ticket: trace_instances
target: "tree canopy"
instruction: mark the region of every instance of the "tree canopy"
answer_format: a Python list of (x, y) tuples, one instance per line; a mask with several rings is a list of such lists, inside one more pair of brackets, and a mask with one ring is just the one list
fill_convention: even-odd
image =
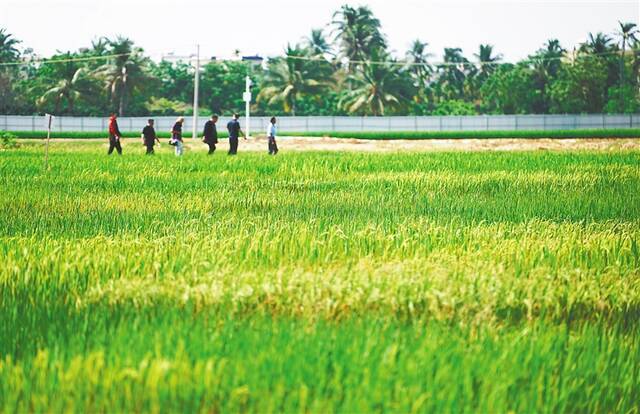
[[(203, 62), (200, 75), (200, 110), (204, 113), (228, 113), (242, 111), (245, 75), (253, 79), (255, 100), (251, 106), (255, 114), (325, 115), (372, 115), (575, 113), (636, 112), (640, 107), (640, 33), (634, 23), (619, 22), (615, 33), (588, 33), (583, 43), (565, 48), (557, 39), (550, 39), (526, 59), (519, 62), (505, 62), (495, 45), (482, 44), (471, 55), (454, 45), (443, 50), (438, 59), (426, 40), (416, 39), (403, 54), (390, 50), (380, 21), (368, 7), (343, 5), (326, 27), (311, 30), (308, 36), (286, 46), (281, 56), (271, 57), (258, 67), (240, 60)], [(123, 37), (94, 39), (88, 46), (75, 51), (60, 51), (43, 61), (4, 28), (0, 28), (0, 114), (37, 114), (45, 111), (63, 115), (104, 115), (112, 110), (124, 115), (185, 115), (193, 110), (194, 62), (164, 59), (155, 61), (131, 39)]]

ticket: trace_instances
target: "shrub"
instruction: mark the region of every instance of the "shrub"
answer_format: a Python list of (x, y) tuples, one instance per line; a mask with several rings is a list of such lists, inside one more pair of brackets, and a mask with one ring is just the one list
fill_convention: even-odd
[(19, 145), (16, 141), (17, 137), (13, 134), (5, 131), (0, 131), (0, 148), (5, 149), (10, 149), (19, 147)]

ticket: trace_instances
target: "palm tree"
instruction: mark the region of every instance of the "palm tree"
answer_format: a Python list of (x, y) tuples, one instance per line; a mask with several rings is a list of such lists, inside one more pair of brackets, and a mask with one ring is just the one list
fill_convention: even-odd
[[(92, 84), (88, 72), (86, 68), (78, 68), (73, 62), (67, 62), (62, 72), (62, 78), (52, 87), (45, 92), (41, 97), (37, 99), (36, 104), (40, 107), (52, 101), (54, 102), (54, 109), (55, 113), (60, 113), (63, 102), (66, 101), (67, 107), (65, 112), (69, 114), (73, 114), (75, 103), (83, 96), (90, 93)], [(70, 53), (66, 53), (63, 57), (69, 58), (74, 56)]]
[(463, 56), (461, 48), (445, 48), (444, 53), (443, 64), (437, 67), (440, 73), (438, 83), (443, 97), (447, 99), (459, 99), (463, 98), (464, 92), (464, 86), (468, 71), (469, 61)]
[(416, 86), (420, 87), (424, 87), (428, 84), (429, 79), (433, 72), (433, 67), (428, 63), (428, 59), (434, 55), (426, 51), (428, 43), (415, 39), (410, 48), (406, 54), (406, 60), (410, 65), (410, 71), (416, 80)]
[(600, 32), (594, 36), (592, 32), (588, 34), (588, 40), (580, 45), (579, 51), (584, 53), (588, 53), (597, 55), (601, 55), (609, 53), (612, 51), (612, 38), (607, 35)]
[(635, 81), (636, 85), (640, 84), (640, 40), (635, 40), (632, 44), (633, 56), (632, 73), (636, 75)]
[(636, 36), (639, 32), (635, 23), (625, 23), (619, 22), (620, 30), (617, 34), (621, 37), (622, 53), (620, 57), (620, 73), (621, 87), (624, 88), (625, 84), (624, 61), (626, 50), (626, 46), (629, 44), (634, 44), (639, 40)]
[(329, 55), (333, 55), (330, 45), (325, 37), (322, 29), (312, 29), (310, 36), (306, 40), (307, 46), (312, 50), (314, 55), (322, 56)]
[(286, 56), (282, 58), (277, 58), (270, 61), (264, 80), (263, 86), (258, 96), (258, 101), (266, 100), (269, 105), (281, 104), (285, 113), (296, 116), (297, 103), (302, 94), (317, 94), (327, 85), (323, 75), (314, 69), (319, 68), (318, 62), (309, 61), (304, 59), (311, 57), (313, 52), (309, 49), (305, 49), (298, 45), (294, 47), (287, 45)]
[(339, 43), (341, 55), (351, 61), (355, 60), (360, 61), (368, 60), (371, 55), (387, 48), (386, 41), (380, 30), (381, 26), (380, 21), (376, 18), (368, 7), (364, 6), (354, 8), (345, 4), (340, 10), (335, 13), (333, 22), (336, 39)]
[(2, 28), (4, 29), (0, 29), (0, 62), (6, 62), (15, 61), (19, 57), (20, 53), (16, 46), (21, 42), (13, 37), (13, 35), (6, 32), (6, 29)]
[(497, 67), (497, 63), (502, 60), (502, 54), (493, 55), (493, 46), (488, 44), (481, 44), (479, 47), (479, 53), (474, 55), (478, 60), (480, 64), (480, 70), (479, 72), (482, 80), (486, 79), (495, 69)]
[(111, 59), (105, 64), (96, 69), (95, 75), (104, 80), (105, 87), (109, 92), (111, 99), (113, 103), (118, 102), (118, 112), (120, 116), (124, 115), (128, 99), (134, 91), (142, 89), (151, 80), (151, 76), (147, 72), (146, 67), (147, 59), (141, 57), (142, 50), (139, 48), (134, 48), (131, 40), (123, 37), (119, 37), (114, 41), (109, 40), (110, 54), (119, 55)]
[(551, 104), (548, 95), (549, 88), (552, 82), (558, 75), (562, 66), (564, 58), (567, 52), (561, 45), (558, 39), (549, 39), (541, 48), (536, 51), (534, 55), (529, 56), (529, 62), (533, 68), (533, 74), (535, 89), (541, 94), (540, 105), (534, 109), (536, 113), (548, 113)]
[(535, 55), (531, 56), (530, 59), (533, 63), (535, 68), (542, 78), (548, 79), (556, 77), (561, 65), (561, 59), (566, 55), (566, 50), (561, 45), (558, 39), (551, 39), (546, 42), (543, 47), (537, 51)]
[(339, 101), (338, 106), (349, 113), (359, 113), (367, 115), (382, 116), (393, 110), (401, 109), (411, 98), (414, 94), (415, 90), (408, 72), (396, 61), (389, 59), (385, 52), (374, 53), (371, 60), (386, 63), (371, 63), (363, 65), (362, 69), (349, 75), (351, 89), (344, 92)]

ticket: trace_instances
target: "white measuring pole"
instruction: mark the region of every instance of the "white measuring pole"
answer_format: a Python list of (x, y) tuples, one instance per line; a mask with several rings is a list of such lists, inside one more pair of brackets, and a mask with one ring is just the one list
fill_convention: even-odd
[(193, 112), (193, 116), (192, 123), (193, 121), (192, 132), (192, 139), (195, 141), (197, 135), (198, 121), (199, 92), (199, 83), (200, 61), (200, 47), (198, 43), (197, 48), (195, 68), (194, 91)]
[(47, 137), (45, 155), (45, 169), (49, 170), (48, 169), (49, 148), (50, 136), (51, 129), (53, 116), (50, 114), (45, 114), (46, 119), (47, 123)]
[(246, 76), (245, 83), (245, 92), (243, 97), (245, 102), (245, 114), (246, 116), (245, 135), (248, 139), (250, 136), (250, 112), (251, 96), (251, 92), (250, 87), (251, 89), (252, 82), (249, 76)]

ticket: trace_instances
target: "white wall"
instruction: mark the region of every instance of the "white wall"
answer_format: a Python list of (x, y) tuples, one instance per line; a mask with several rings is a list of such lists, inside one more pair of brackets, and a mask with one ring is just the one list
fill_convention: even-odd
[[(610, 128), (640, 128), (640, 114), (626, 115), (601, 115), (510, 115), (464, 116), (374, 117), (278, 117), (278, 125), (281, 132), (329, 132), (378, 131), (458, 131), (491, 130), (561, 130)], [(90, 117), (55, 117), (53, 124), (53, 131), (107, 131), (108, 118)], [(17, 131), (46, 131), (45, 116), (28, 116), (0, 115), (0, 130)], [(140, 132), (146, 123), (147, 117), (119, 117), (117, 121), (122, 132)], [(270, 117), (251, 117), (251, 134), (262, 134), (268, 123)], [(168, 132), (175, 121), (175, 117), (154, 117), (157, 132)], [(192, 118), (185, 116), (184, 135), (190, 137)], [(229, 118), (221, 117), (218, 130), (223, 130)], [(199, 135), (207, 118), (200, 118), (198, 128)], [(244, 127), (245, 118), (241, 116), (240, 121)]]

